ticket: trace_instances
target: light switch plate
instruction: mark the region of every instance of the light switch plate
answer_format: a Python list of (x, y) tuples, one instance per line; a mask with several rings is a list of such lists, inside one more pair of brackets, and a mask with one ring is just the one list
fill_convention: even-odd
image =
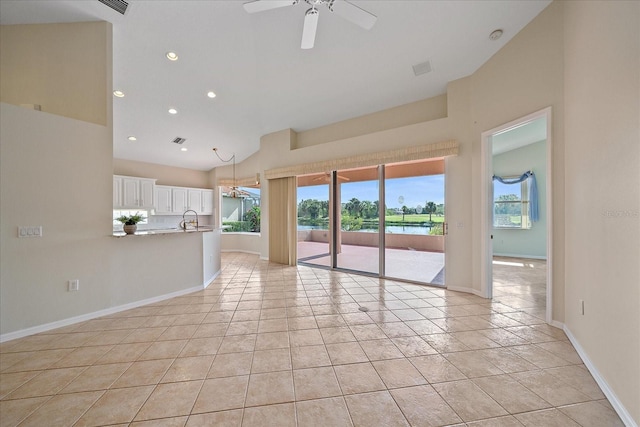
[(22, 238), (25, 237), (42, 237), (42, 226), (18, 226), (18, 237)]

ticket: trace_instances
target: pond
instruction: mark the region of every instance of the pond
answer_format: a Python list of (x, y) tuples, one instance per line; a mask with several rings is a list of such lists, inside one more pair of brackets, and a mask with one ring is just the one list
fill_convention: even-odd
[[(430, 230), (430, 226), (403, 226), (394, 225), (390, 226), (386, 226), (384, 231), (388, 234), (404, 234), (425, 235), (429, 235)], [(326, 230), (326, 227), (319, 225), (300, 225), (299, 223), (298, 228), (299, 231), (308, 230)], [(371, 226), (363, 225), (361, 229), (356, 231), (361, 232), (377, 232), (379, 228)]]

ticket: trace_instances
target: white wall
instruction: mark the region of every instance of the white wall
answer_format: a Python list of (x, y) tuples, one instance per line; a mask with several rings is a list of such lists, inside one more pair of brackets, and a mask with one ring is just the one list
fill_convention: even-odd
[(547, 224), (546, 211), (547, 207), (546, 200), (546, 164), (547, 148), (546, 141), (540, 141), (529, 145), (497, 155), (493, 157), (493, 174), (500, 176), (509, 176), (520, 175), (526, 171), (533, 170), (536, 177), (538, 192), (539, 221), (533, 222), (530, 229), (493, 229), (493, 254), (498, 255), (538, 258), (546, 258), (546, 242)]
[[(591, 2), (566, 2), (565, 38), (566, 172), (566, 292), (565, 325), (638, 426), (640, 419), (640, 2)], [(585, 301), (585, 314), (581, 315), (579, 300)]]

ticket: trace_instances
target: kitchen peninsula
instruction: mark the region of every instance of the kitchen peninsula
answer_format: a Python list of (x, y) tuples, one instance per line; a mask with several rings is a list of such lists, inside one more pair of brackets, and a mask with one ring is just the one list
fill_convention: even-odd
[(192, 188), (156, 185), (156, 179), (130, 176), (114, 175), (113, 188), (113, 219), (125, 215), (140, 214), (143, 218), (134, 234), (125, 234), (121, 225), (114, 220), (112, 236), (124, 280), (136, 284), (127, 299), (131, 301), (159, 301), (166, 298), (206, 288), (218, 275), (221, 267), (220, 254), (221, 229), (211, 226), (214, 210), (213, 190), (204, 188)]
[(181, 230), (177, 229), (163, 230), (141, 230), (132, 235), (126, 235), (122, 232), (113, 232), (114, 242), (118, 256), (118, 268), (123, 274), (122, 280), (133, 284), (137, 281), (147, 283), (154, 283), (152, 288), (132, 286), (130, 300), (139, 301), (149, 299), (162, 300), (166, 296), (193, 292), (207, 287), (219, 275), (221, 266), (220, 249), (221, 228), (202, 227), (198, 229)]

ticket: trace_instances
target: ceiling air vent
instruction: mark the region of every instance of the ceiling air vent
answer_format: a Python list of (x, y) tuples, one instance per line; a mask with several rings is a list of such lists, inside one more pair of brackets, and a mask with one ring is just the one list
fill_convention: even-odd
[(172, 142), (180, 145), (184, 143), (186, 140), (186, 138), (176, 137)]
[(413, 66), (414, 75), (417, 76), (431, 72), (432, 70), (431, 66), (430, 61), (427, 61), (422, 63), (414, 65)]
[(126, 1), (122, 0), (97, 0), (101, 3), (109, 7), (119, 13), (123, 15), (124, 15), (129, 5), (130, 4)]

